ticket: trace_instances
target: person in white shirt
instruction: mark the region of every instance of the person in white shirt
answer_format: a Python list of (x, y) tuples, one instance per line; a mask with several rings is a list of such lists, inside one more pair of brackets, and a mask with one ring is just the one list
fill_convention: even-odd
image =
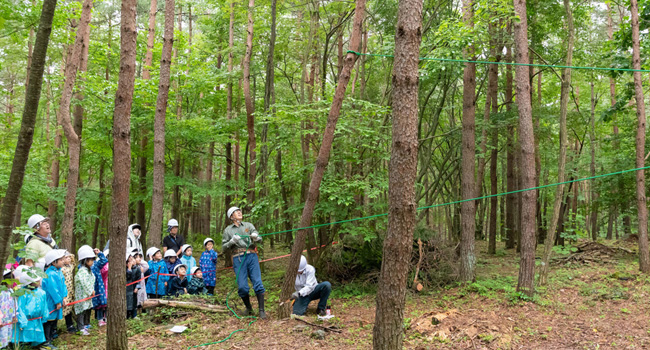
[(318, 315), (325, 316), (328, 299), (331, 292), (331, 283), (326, 281), (319, 283), (318, 282), (315, 275), (315, 268), (307, 263), (306, 257), (302, 256), (296, 278), (295, 285), (296, 292), (293, 293), (291, 298), (295, 300), (293, 307), (293, 314), (298, 315), (303, 315), (306, 313), (309, 303), (314, 300), (319, 300), (317, 308)]

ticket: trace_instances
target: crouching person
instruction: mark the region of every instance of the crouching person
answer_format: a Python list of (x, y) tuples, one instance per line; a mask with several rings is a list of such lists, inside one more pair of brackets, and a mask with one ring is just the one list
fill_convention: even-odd
[(295, 286), (296, 292), (293, 293), (291, 298), (295, 300), (293, 308), (293, 314), (300, 315), (304, 315), (310, 302), (314, 300), (319, 300), (317, 308), (318, 315), (325, 316), (328, 299), (331, 292), (331, 285), (328, 281), (318, 283), (315, 274), (315, 268), (307, 263), (306, 257), (302, 256), (299, 266), (298, 273), (296, 277)]

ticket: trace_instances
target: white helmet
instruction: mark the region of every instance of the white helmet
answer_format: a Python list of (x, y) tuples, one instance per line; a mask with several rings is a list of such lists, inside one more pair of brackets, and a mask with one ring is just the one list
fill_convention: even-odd
[(176, 265), (173, 270), (173, 273), (177, 273), (175, 272), (179, 269), (177, 268), (184, 267), (186, 270), (187, 272), (187, 265), (183, 264), (178, 264), (180, 265)]
[(301, 255), (300, 263), (299, 265), (298, 272), (300, 272), (304, 271), (307, 265), (307, 258), (306, 260), (305, 256)]
[(93, 259), (97, 256), (94, 252), (93, 248), (88, 245), (84, 245), (78, 249), (78, 258), (80, 261), (89, 258), (93, 258)]
[(214, 242), (215, 243), (213, 239), (209, 238), (206, 238), (203, 243), (204, 246), (206, 246), (208, 242), (212, 242), (214, 246)]
[(133, 257), (133, 252), (126, 252), (125, 257), (126, 255), (126, 261), (128, 261), (130, 257)]
[(184, 244), (181, 248), (181, 252), (183, 252), (184, 253), (186, 249), (193, 247), (189, 244)]
[(28, 220), (28, 226), (33, 229), (35, 229), (38, 227), (36, 226), (47, 219), (43, 216), (39, 214), (33, 214)]
[(175, 219), (170, 219), (168, 222), (168, 227), (178, 227), (179, 225), (177, 220)]
[(41, 258), (33, 265), (38, 268), (42, 271), (44, 271), (46, 263), (45, 262), (45, 258)]
[(8, 275), (12, 274), (12, 270), (10, 269), (5, 269), (3, 273), (3, 277), (4, 277)]
[(165, 252), (164, 257), (164, 258), (173, 257), (177, 257), (177, 256), (176, 252), (172, 249), (169, 249)]
[(64, 257), (65, 255), (66, 250), (64, 249), (54, 249), (50, 251), (45, 255), (45, 265), (50, 265), (55, 261)]
[(227, 212), (227, 217), (230, 219), (232, 215), (235, 211), (242, 210), (239, 208), (234, 206), (230, 208), (229, 208)]
[(200, 267), (196, 266), (192, 267), (192, 268), (190, 272), (192, 275), (196, 274), (197, 271), (200, 271)]
[(147, 250), (146, 254), (150, 259), (158, 252), (161, 250), (155, 247), (151, 247)]
[[(43, 278), (37, 275), (35, 271), (30, 271), (31, 268), (28, 267), (23, 269), (25, 270), (20, 274), (19, 281), (22, 285), (28, 285), (39, 281)], [(30, 274), (32, 275), (34, 276), (30, 276)]]
[(29, 268), (29, 266), (25, 265), (20, 265), (14, 270), (13, 275), (15, 280), (16, 279), (20, 280), (21, 274), (22, 276), (22, 271), (27, 268)]

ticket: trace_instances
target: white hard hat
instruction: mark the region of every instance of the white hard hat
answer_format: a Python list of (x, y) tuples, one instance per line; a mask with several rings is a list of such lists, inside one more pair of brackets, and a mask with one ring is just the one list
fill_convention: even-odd
[(24, 243), (27, 244), (29, 239), (33, 236), (30, 234), (28, 234), (24, 236)]
[(307, 258), (306, 260), (305, 256), (301, 255), (300, 263), (299, 265), (298, 272), (300, 272), (304, 271), (307, 265)]
[(242, 210), (239, 208), (234, 206), (230, 208), (229, 208), (227, 212), (227, 217), (230, 218), (235, 211)]
[(54, 249), (50, 251), (45, 255), (45, 265), (50, 265), (55, 261), (65, 256), (66, 249)]
[(177, 257), (177, 256), (176, 252), (172, 249), (169, 249), (165, 252), (164, 257), (164, 258), (171, 257)]
[(126, 261), (128, 261), (130, 257), (133, 257), (133, 252), (126, 252), (125, 257), (126, 257)]
[(184, 267), (186, 270), (187, 272), (187, 265), (183, 264), (178, 264), (180, 265), (176, 265), (173, 270), (173, 273), (176, 273), (177, 269), (181, 267)]
[(36, 271), (28, 271), (32, 268), (26, 267), (21, 273), (19, 278), (19, 282), (23, 285), (27, 285), (40, 281), (42, 278), (36, 274)]
[(181, 252), (183, 252), (184, 253), (187, 248), (191, 248), (191, 245), (189, 244), (184, 244), (181, 248)]
[(212, 242), (214, 245), (214, 240), (210, 238), (206, 238), (203, 243), (204, 246), (206, 246), (208, 242)]
[(5, 269), (3, 273), (3, 277), (8, 275), (9, 274), (13, 273), (12, 272), (12, 270), (10, 269)]
[(193, 266), (190, 272), (193, 276), (196, 272), (196, 271), (200, 271), (200, 267), (196, 266)]
[(95, 259), (96, 255), (94, 252), (93, 248), (88, 245), (84, 245), (78, 249), (78, 259), (81, 260), (91, 258)]
[(20, 265), (14, 270), (13, 275), (15, 280), (16, 279), (20, 280), (21, 274), (22, 276), (22, 271), (27, 268), (29, 268), (29, 266), (25, 265)]
[(28, 220), (28, 226), (33, 229), (40, 223), (46, 220), (47, 219), (43, 216), (39, 214), (33, 214)]
[(42, 271), (44, 271), (46, 263), (45, 262), (45, 258), (41, 258), (33, 265), (38, 268)]
[(168, 222), (168, 227), (178, 227), (179, 225), (177, 220), (175, 219), (170, 219)]
[(147, 250), (146, 254), (150, 259), (154, 254), (161, 250), (155, 247), (151, 247)]

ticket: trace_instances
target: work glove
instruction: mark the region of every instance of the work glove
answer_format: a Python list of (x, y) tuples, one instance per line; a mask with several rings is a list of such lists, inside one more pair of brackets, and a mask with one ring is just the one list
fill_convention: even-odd
[(259, 241), (260, 239), (259, 234), (257, 232), (253, 232), (250, 236), (253, 241)]
[(241, 241), (241, 237), (240, 236), (235, 234), (232, 238), (231, 241), (233, 244), (237, 244)]
[(295, 291), (297, 292), (295, 292), (292, 294), (290, 299), (294, 300), (299, 298), (300, 297), (299, 292)]

